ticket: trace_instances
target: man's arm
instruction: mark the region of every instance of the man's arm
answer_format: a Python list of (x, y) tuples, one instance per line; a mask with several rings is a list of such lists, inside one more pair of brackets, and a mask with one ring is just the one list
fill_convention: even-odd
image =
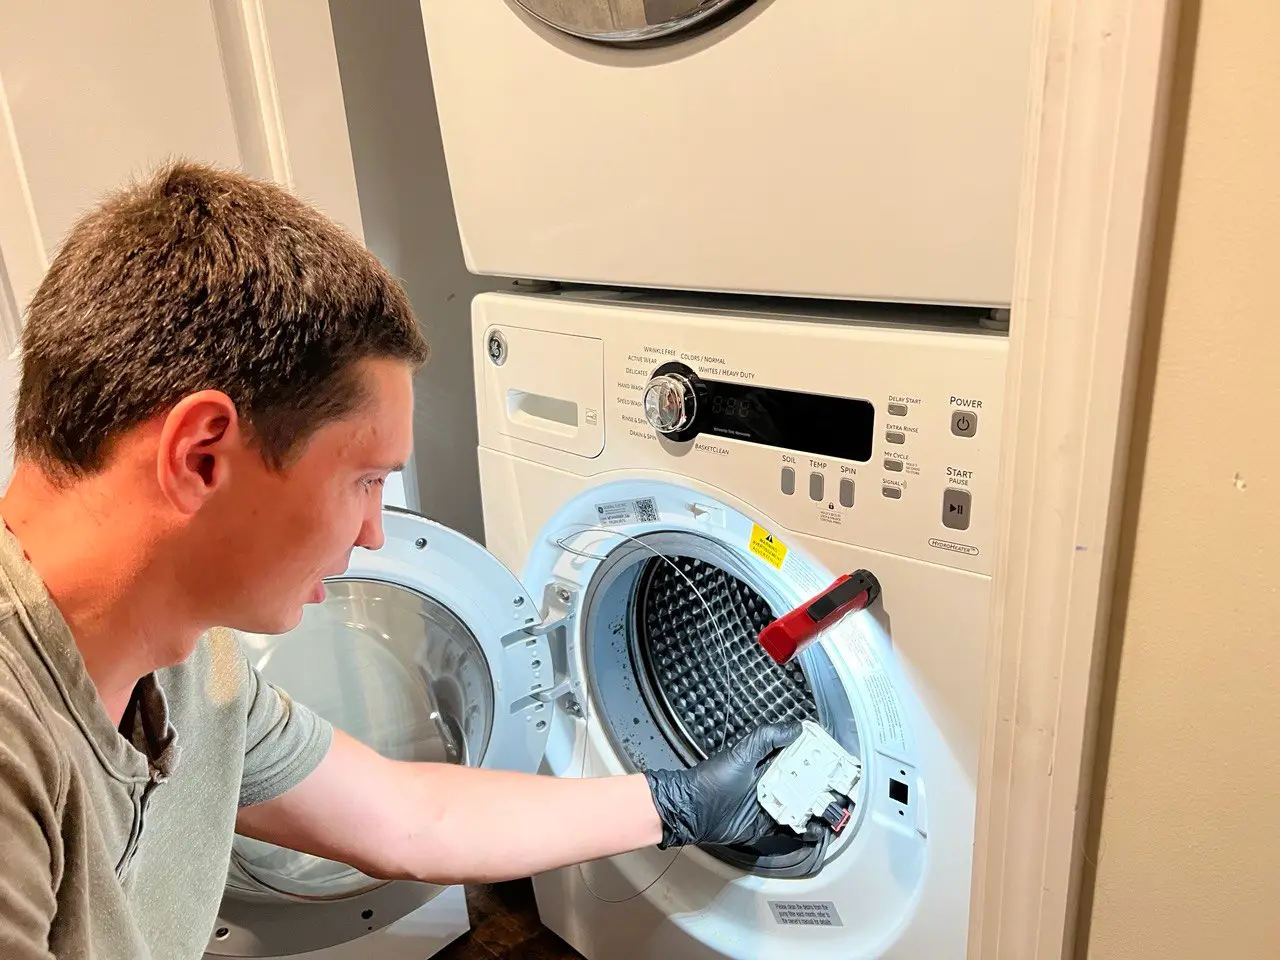
[(319, 767), (297, 786), (272, 800), (240, 810), (237, 831), (247, 836), (343, 862), (380, 879), (411, 879), (444, 884), (508, 880), (653, 845), (662, 838), (662, 823), (644, 775), (580, 779), (530, 775), (441, 764), (391, 761), (350, 737), (335, 731), (333, 743)]

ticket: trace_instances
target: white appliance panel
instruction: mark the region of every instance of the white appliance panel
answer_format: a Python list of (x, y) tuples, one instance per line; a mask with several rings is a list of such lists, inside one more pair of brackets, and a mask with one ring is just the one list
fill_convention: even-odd
[[(1006, 339), (1000, 335), (870, 322), (782, 320), (720, 315), (712, 312), (571, 301), (564, 298), (487, 295), (476, 298), (473, 314), (481, 446), (586, 475), (603, 475), (618, 469), (670, 471), (733, 493), (795, 532), (989, 575), (995, 536), (995, 501)], [(861, 462), (704, 434), (684, 445), (662, 440), (644, 418), (642, 393), (655, 368), (669, 360), (684, 363), (705, 378), (838, 397), (863, 398), (875, 407), (870, 459)], [(606, 331), (599, 375), (604, 384), (603, 452), (585, 459), (512, 434), (505, 382), (524, 365), (565, 370), (565, 401), (578, 381), (598, 382), (595, 375), (565, 366), (558, 347), (565, 332), (583, 336)], [(484, 343), (496, 334), (536, 355), (520, 358), (514, 348), (502, 366), (489, 361)], [(848, 429), (846, 424), (830, 423), (830, 432)]]
[(1010, 303), (1029, 64), (1031, 6), (1022, 0), (909, 0), (885, 5), (829, 0), (759, 0), (715, 28), (638, 50), (587, 42), (549, 27), (507, 0), (421, 0), (448, 171), (467, 264), (472, 272), (613, 285), (874, 300), (1004, 306)]

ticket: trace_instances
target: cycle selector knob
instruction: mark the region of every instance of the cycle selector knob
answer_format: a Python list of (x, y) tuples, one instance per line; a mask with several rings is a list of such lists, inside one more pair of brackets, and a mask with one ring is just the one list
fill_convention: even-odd
[(689, 378), (679, 373), (667, 373), (654, 376), (649, 382), (644, 392), (643, 405), (646, 420), (660, 434), (669, 435), (678, 433), (686, 429), (692, 424), (697, 412), (697, 399), (694, 386)]

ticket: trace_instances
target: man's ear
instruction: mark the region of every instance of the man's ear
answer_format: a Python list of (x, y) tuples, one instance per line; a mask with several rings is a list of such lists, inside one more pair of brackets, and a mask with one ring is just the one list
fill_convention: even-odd
[(222, 391), (205, 390), (184, 397), (166, 414), (161, 431), (156, 466), (160, 488), (177, 509), (188, 514), (193, 513), (228, 480), (231, 466), (231, 453), (244, 445), (245, 439), (234, 402)]

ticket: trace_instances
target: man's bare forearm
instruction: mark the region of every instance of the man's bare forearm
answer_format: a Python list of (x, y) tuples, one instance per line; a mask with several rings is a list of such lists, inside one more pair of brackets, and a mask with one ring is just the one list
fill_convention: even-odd
[(299, 786), (272, 801), (240, 811), (238, 830), (249, 836), (348, 863), (375, 877), (443, 883), (490, 882), (528, 876), (555, 868), (657, 844), (662, 837), (662, 825), (643, 775), (581, 779), (531, 775), (438, 764), (389, 761), (341, 732), (320, 767)]
[(662, 826), (643, 775), (591, 778), (560, 778), (446, 766), (408, 764), (404, 775), (413, 785), (407, 796), (406, 818), (419, 814), (407, 846), (414, 854), (407, 871), (413, 877), (441, 882), (488, 882), (534, 875), (547, 870), (655, 845), (662, 837)]

